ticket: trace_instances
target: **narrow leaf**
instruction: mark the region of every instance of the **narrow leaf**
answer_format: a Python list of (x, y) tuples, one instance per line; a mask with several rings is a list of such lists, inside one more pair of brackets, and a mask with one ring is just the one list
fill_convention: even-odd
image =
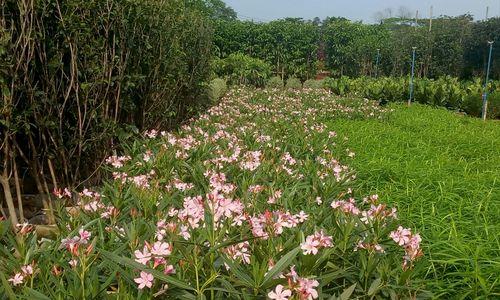
[(287, 267), (288, 267), (298, 254), (300, 251), (300, 247), (296, 247), (281, 258), (271, 270), (266, 274), (262, 283), (261, 286), (264, 286), (268, 283), (277, 275), (281, 272)]

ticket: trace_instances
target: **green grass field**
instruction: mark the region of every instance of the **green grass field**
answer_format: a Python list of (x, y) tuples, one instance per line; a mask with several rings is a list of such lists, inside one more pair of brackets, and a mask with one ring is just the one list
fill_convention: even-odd
[(398, 206), (400, 220), (421, 232), (425, 246), (425, 260), (419, 273), (422, 279), (426, 279), (426, 288), (432, 291), (437, 298), (490, 298), (500, 297), (500, 123), (496, 121), (483, 122), (477, 119), (461, 116), (446, 110), (417, 105), (410, 107), (395, 104), (393, 113), (384, 120), (365, 120), (359, 121), (340, 119), (331, 121), (331, 129), (349, 137), (347, 144), (357, 155), (351, 164), (357, 172), (359, 187), (367, 193), (378, 193), (383, 201)]

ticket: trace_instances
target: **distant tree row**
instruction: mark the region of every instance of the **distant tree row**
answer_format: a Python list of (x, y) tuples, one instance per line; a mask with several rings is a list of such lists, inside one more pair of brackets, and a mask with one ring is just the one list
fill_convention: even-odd
[[(416, 74), (422, 77), (437, 77), (448, 75), (463, 78), (469, 78), (484, 74), (488, 51), (487, 41), (495, 41), (495, 47), (500, 47), (500, 18), (492, 18), (486, 21), (474, 21), (470, 15), (454, 17), (440, 17), (433, 20), (425, 19), (416, 20), (403, 16), (383, 19), (377, 24), (364, 24), (360, 22), (354, 22), (344, 18), (328, 18), (322, 21), (315, 17), (313, 21), (291, 18), (264, 23), (241, 21), (230, 18), (218, 19), (215, 24), (215, 35), (214, 40), (218, 55), (221, 59), (238, 52), (263, 60), (271, 65), (275, 74), (284, 77), (296, 76), (305, 79), (313, 77), (319, 69), (331, 71), (335, 76), (347, 75), (352, 76), (380, 75), (385, 76), (401, 76), (409, 73), (412, 47), (417, 47)], [(495, 50), (493, 59), (492, 78), (500, 78), (500, 50)], [(378, 68), (376, 63), (380, 52)]]

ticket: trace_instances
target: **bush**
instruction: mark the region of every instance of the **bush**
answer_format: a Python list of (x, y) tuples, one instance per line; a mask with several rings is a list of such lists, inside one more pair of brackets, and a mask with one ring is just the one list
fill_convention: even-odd
[(251, 57), (241, 53), (234, 53), (225, 58), (218, 61), (215, 66), (216, 70), (215, 71), (218, 76), (228, 78), (230, 84), (251, 85), (258, 87), (264, 87), (271, 74), (271, 66), (262, 60)]
[[(203, 14), (182, 0), (163, 1), (141, 0), (136, 1), (120, 0), (70, 0), (66, 1), (50, 0), (31, 1), (34, 7), (27, 9), (24, 1), (4, 0), (0, 20), (2, 31), (0, 45), (0, 83), (3, 93), (0, 109), (6, 113), (0, 116), (1, 131), (8, 130), (9, 144), (19, 144), (25, 157), (23, 168), (29, 165), (34, 177), (43, 180), (48, 177), (39, 173), (53, 166), (56, 181), (65, 185), (72, 185), (92, 174), (103, 158), (116, 144), (116, 134), (124, 127), (133, 126), (139, 128), (174, 127), (207, 104), (206, 87), (210, 73), (211, 47), (211, 29)], [(39, 193), (48, 193), (48, 189), (44, 188)], [(14, 155), (20, 158), (20, 152)]]
[(225, 80), (220, 78), (216, 78), (211, 81), (209, 88), (209, 97), (212, 103), (216, 103), (217, 102), (224, 96), (227, 91), (227, 85)]
[[(470, 94), (466, 96), (464, 101), (462, 105), (462, 110), (468, 114), (477, 117), (481, 117), (482, 111), (482, 107), (483, 103), (482, 94), (475, 93), (477, 94)], [(487, 118), (492, 119), (500, 119), (500, 92), (494, 92), (488, 96)]]
[(277, 76), (274, 76), (269, 79), (266, 85), (267, 88), (278, 88), (280, 89), (284, 87), (284, 83), (281, 77)]
[(300, 80), (299, 79), (294, 77), (291, 77), (287, 79), (286, 84), (286, 88), (291, 89), (300, 89), (302, 88), (302, 84)]
[(337, 95), (343, 96), (347, 95), (350, 91), (350, 78), (348, 77), (344, 77), (344, 76), (340, 78), (325, 78), (324, 81), (324, 87), (332, 92)]
[(304, 88), (316, 89), (320, 89), (323, 88), (324, 84), (324, 80), (320, 80), (308, 79), (310, 80), (306, 80), (303, 85)]

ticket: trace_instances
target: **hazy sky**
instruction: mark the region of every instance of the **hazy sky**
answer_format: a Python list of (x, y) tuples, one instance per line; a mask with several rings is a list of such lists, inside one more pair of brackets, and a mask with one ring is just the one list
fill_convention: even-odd
[(286, 17), (301, 17), (305, 19), (311, 19), (317, 16), (322, 19), (327, 16), (339, 16), (346, 17), (353, 20), (361, 20), (372, 23), (375, 19), (374, 16), (376, 12), (387, 8), (391, 8), (397, 13), (399, 6), (405, 6), (415, 12), (418, 8), (420, 16), (427, 18), (430, 13), (430, 6), (434, 7), (434, 16), (445, 15), (453, 16), (467, 13), (471, 13), (477, 19), (484, 19), (486, 14), (486, 7), (489, 6), (489, 16), (500, 16), (500, 0), (377, 0), (276, 0), (224, 0), (227, 4), (237, 11), (240, 19), (253, 19), (256, 21), (266, 21)]

